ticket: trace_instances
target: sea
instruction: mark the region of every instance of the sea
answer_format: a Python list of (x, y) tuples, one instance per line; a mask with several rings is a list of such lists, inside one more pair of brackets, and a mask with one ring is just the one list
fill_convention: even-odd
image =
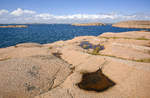
[[(26, 28), (0, 28), (0, 48), (4, 48), (6, 47), (13, 46), (20, 43), (28, 43), (33, 42), (43, 44), (50, 43), (62, 40), (67, 40), (75, 38), (73, 37), (82, 36), (97, 36), (103, 33), (108, 32), (112, 32), (116, 33), (129, 31), (133, 31), (146, 30), (150, 31), (150, 29), (144, 29), (126, 28), (112, 27), (112, 25), (110, 24), (103, 26), (74, 26), (70, 24), (23, 24), (29, 26)], [(11, 25), (17, 25), (15, 24), (8, 24)], [(3, 25), (5, 24), (0, 24)]]

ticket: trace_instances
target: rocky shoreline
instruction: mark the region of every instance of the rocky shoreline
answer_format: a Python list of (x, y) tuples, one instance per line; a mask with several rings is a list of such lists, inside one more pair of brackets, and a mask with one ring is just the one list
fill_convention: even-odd
[(127, 28), (137, 28), (146, 29), (150, 29), (150, 21), (141, 21), (137, 20), (139, 21), (124, 21), (113, 24), (112, 26), (116, 27)]
[(133, 32), (111, 33), (112, 32), (104, 33), (99, 36), (85, 36), (77, 37), (71, 40), (54, 42), (55, 43), (45, 44), (30, 43), (18, 44), (18, 45), (5, 48), (0, 48), (0, 97), (5, 98), (69, 98), (149, 98), (150, 94), (150, 74), (150, 32), (146, 31), (131, 31)]
[(8, 25), (6, 26), (0, 26), (0, 28), (27, 28), (27, 25)]

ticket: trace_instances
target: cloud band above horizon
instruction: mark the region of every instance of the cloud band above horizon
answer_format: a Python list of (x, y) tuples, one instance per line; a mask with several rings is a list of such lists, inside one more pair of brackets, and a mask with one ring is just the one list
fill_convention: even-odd
[(19, 8), (15, 9), (17, 10), (11, 11), (11, 12), (5, 9), (1, 9), (0, 12), (0, 21), (1, 25), (3, 23), (72, 23), (79, 22), (77, 23), (87, 22), (98, 22), (111, 23), (120, 21), (133, 20), (150, 20), (150, 14), (148, 13), (144, 14), (142, 13), (138, 13), (130, 15), (127, 15), (118, 13), (114, 13), (98, 14), (81, 14), (65, 15), (55, 15), (48, 13), (38, 13), (35, 11), (30, 10), (26, 10)]

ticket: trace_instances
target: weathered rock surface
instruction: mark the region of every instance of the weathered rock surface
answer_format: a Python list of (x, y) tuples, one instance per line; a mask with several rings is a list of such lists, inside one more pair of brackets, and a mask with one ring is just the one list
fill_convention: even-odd
[(41, 94), (59, 85), (67, 78), (71, 71), (69, 67), (70, 65), (64, 61), (52, 55), (33, 55), (35, 56), (20, 58), (16, 58), (5, 60), (0, 61), (0, 98), (32, 98), (37, 95)]
[[(58, 87), (46, 93), (36, 97), (37, 98), (142, 98), (149, 98), (150, 94), (148, 93), (150, 89), (150, 81), (149, 83), (150, 78), (149, 73), (150, 75), (150, 61), (149, 63), (150, 56), (150, 52), (149, 54), (150, 47), (148, 46), (150, 42), (150, 32), (140, 31), (135, 32), (112, 33), (105, 33), (97, 37), (90, 36), (78, 37), (74, 39), (67, 41), (62, 42), (62, 41), (51, 44), (44, 45), (46, 46), (50, 46), (52, 50), (56, 49), (55, 51), (62, 53), (61, 57), (66, 61), (71, 64), (74, 69), (75, 69), (73, 73)], [(83, 90), (79, 88), (79, 87), (75, 84), (80, 82), (82, 77), (82, 73), (87, 72), (94, 72), (100, 68), (102, 67), (102, 69), (103, 73), (116, 83), (116, 85), (109, 89), (103, 92), (95, 92)], [(82, 41), (88, 41), (93, 44), (97, 45), (98, 44), (104, 45), (105, 49), (100, 51), (97, 55), (93, 55), (88, 53), (89, 50), (84, 49), (79, 46)], [(144, 61), (144, 59), (148, 59), (148, 61)]]
[(150, 21), (124, 21), (122, 22), (116, 23), (111, 26), (117, 27), (128, 28), (143, 28), (150, 29)]
[(18, 44), (14, 47), (17, 47), (15, 48), (20, 47), (30, 48), (35, 47), (42, 47), (42, 45), (37, 43), (21, 43), (23, 44)]
[[(140, 31), (132, 31), (134, 32), (112, 33), (105, 33), (97, 37), (91, 36), (85, 36), (77, 37), (71, 40), (65, 41), (59, 41), (54, 43), (42, 45), (29, 45), (25, 44), (25, 46), (19, 45), (16, 47), (11, 47), (0, 49), (0, 84), (1, 88), (5, 88), (0, 90), (0, 95), (2, 96), (11, 95), (3, 98), (8, 98), (14, 96), (17, 98), (28, 98), (32, 96), (36, 96), (33, 98), (149, 98), (150, 94), (150, 74), (150, 32)], [(77, 84), (81, 83), (82, 77), (84, 73), (94, 73), (101, 68), (102, 76), (106, 76), (116, 84), (102, 92), (90, 91), (85, 90), (80, 88)], [(94, 45), (101, 45), (105, 48), (93, 54), (94, 49), (90, 49), (82, 48), (79, 43), (86, 41)], [(101, 81), (101, 79), (98, 79), (96, 75), (96, 78), (92, 77), (90, 82), (87, 78), (83, 81), (86, 83), (99, 83), (96, 81)], [(55, 54), (62, 59), (52, 56), (52, 54)], [(38, 70), (39, 75), (34, 74), (37, 73), (34, 69)], [(104, 79), (102, 83), (103, 83), (108, 79)], [(54, 80), (54, 83), (48, 81)], [(7, 83), (6, 80), (10, 80)], [(39, 80), (39, 76), (41, 77)], [(20, 91), (20, 93), (16, 92)]]
[(37, 55), (46, 55), (50, 54), (50, 53), (49, 49), (48, 49), (44, 47), (42, 47), (42, 45), (34, 43), (26, 43), (22, 44), (18, 44), (18, 45), (6, 48), (1, 48), (0, 51), (0, 58), (6, 59), (10, 58), (8, 59), (13, 58), (21, 58)]

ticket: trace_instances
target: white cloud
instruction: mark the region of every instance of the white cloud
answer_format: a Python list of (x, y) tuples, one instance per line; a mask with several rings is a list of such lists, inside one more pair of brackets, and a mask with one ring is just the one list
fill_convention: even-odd
[(56, 15), (48, 13), (36, 13), (35, 11), (18, 8), (17, 9), (11, 12), (8, 12), (10, 11), (4, 9), (0, 10), (0, 23), (65, 23), (82, 22), (110, 22), (108, 23), (121, 21), (128, 20), (150, 20), (150, 12), (149, 14), (147, 13), (145, 14), (137, 13), (129, 15), (117, 13), (113, 13), (99, 14), (80, 14), (64, 15)]
[(35, 14), (37, 12), (30, 10), (22, 10), (21, 8), (17, 8), (17, 9), (11, 12), (10, 14), (16, 16), (20, 16), (24, 14)]
[(1, 10), (0, 11), (0, 15), (2, 15), (8, 13), (8, 10), (3, 9)]
[(67, 19), (80, 20), (87, 20), (92, 19), (90, 20), (101, 19), (106, 19), (107, 18), (114, 19), (118, 17), (111, 15), (97, 14), (89, 15), (91, 14), (81, 14), (67, 15), (60, 15), (62, 16), (53, 15), (46, 13), (48, 14), (40, 14), (35, 16), (43, 19), (47, 19), (48, 20), (54, 18), (54, 19), (63, 20)]
[(70, 19), (71, 20), (98, 20), (102, 19), (100, 20), (105, 19), (112, 19), (112, 20), (120, 18), (127, 19), (135, 18), (137, 16), (135, 15), (126, 15), (112, 14), (81, 14), (67, 15), (63, 15), (57, 16), (59, 15), (54, 15), (46, 13), (44, 14), (40, 14), (36, 15), (36, 18), (39, 18), (47, 20), (51, 19), (64, 20)]
[(47, 20), (52, 18), (53, 16), (53, 15), (46, 13), (42, 14), (38, 14), (34, 17), (43, 19)]

